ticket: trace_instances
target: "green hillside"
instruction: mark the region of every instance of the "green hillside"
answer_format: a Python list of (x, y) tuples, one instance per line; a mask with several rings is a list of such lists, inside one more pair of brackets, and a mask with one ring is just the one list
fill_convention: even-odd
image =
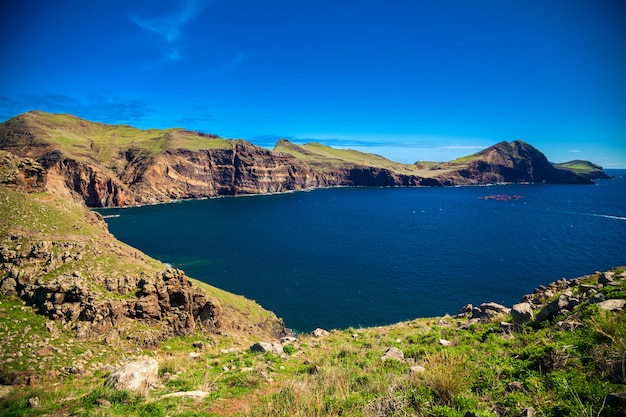
[(186, 149), (190, 150), (213, 149), (231, 149), (232, 141), (222, 139), (213, 135), (207, 135), (178, 128), (174, 128), (165, 130), (153, 129), (144, 130), (126, 125), (112, 125), (88, 121), (71, 115), (63, 114), (54, 114), (38, 111), (32, 111), (11, 119), (7, 123), (22, 124), (34, 130), (40, 138), (69, 155), (81, 158), (94, 159), (98, 162), (108, 166), (115, 166), (114, 161), (119, 158), (119, 153), (133, 148), (148, 154), (157, 154), (170, 149)]
[(303, 145), (297, 145), (284, 139), (279, 141), (273, 150), (290, 154), (298, 158), (310, 166), (325, 170), (341, 168), (350, 168), (357, 166), (381, 168), (401, 174), (412, 175), (418, 175), (418, 168), (412, 164), (402, 164), (387, 159), (381, 156), (349, 149), (337, 149), (314, 142)]

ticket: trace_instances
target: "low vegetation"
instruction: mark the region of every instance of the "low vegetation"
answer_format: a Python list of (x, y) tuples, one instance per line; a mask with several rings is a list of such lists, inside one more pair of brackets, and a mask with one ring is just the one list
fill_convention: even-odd
[[(57, 337), (51, 338), (44, 319), (17, 300), (5, 297), (1, 299), (3, 350), (2, 382), (18, 377), (26, 369), (57, 369), (54, 379), (40, 376), (45, 383), (30, 381), (4, 388), (0, 411), (1, 415), (49, 415), (120, 416), (213, 416), (222, 415), (257, 416), (463, 416), (469, 412), (479, 416), (525, 416), (532, 407), (539, 416), (622, 416), (624, 410), (603, 403), (608, 393), (624, 391), (624, 366), (626, 359), (626, 315), (622, 312), (607, 312), (588, 304), (580, 305), (566, 318), (562, 316), (537, 324), (525, 324), (514, 334), (502, 330), (500, 321), (510, 319), (504, 314), (492, 322), (460, 326), (467, 320), (450, 317), (419, 319), (385, 327), (337, 330), (320, 337), (304, 334), (286, 344), (282, 355), (250, 352), (250, 339), (201, 334), (172, 338), (162, 343), (158, 349), (126, 353), (155, 357), (159, 363), (161, 387), (142, 395), (105, 388), (104, 381), (115, 365), (124, 359), (114, 348), (87, 342), (72, 342), (71, 336), (59, 324)], [(198, 390), (209, 393), (204, 399), (161, 398), (168, 393)], [(618, 286), (606, 286), (600, 291), (608, 297), (626, 296), (625, 280)], [(404, 352), (404, 360), (380, 359), (391, 346)], [(564, 320), (577, 324), (568, 330), (558, 326)], [(29, 407), (29, 399), (37, 397), (38, 408)], [(80, 363), (81, 372), (72, 371), (71, 365)], [(592, 282), (598, 278), (591, 276), (586, 280)]]

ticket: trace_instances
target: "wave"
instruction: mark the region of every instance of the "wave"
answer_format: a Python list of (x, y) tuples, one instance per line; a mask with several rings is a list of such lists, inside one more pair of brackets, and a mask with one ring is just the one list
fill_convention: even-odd
[(585, 213), (566, 211), (557, 211), (563, 214), (569, 214), (585, 216), (597, 217), (606, 218), (614, 220), (617, 220), (626, 221), (626, 217), (605, 214), (589, 213)]

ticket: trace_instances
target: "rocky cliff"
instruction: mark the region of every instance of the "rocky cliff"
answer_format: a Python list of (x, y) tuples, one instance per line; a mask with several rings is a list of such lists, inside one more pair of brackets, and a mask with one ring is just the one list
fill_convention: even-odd
[(157, 130), (143, 130), (121, 125), (108, 125), (86, 121), (69, 115), (57, 115), (34, 111), (20, 115), (0, 124), (0, 149), (39, 162), (45, 173), (39, 180), (44, 189), (65, 197), (83, 201), (90, 207), (120, 206), (163, 202), (182, 199), (244, 194), (269, 193), (333, 186), (431, 186), (509, 182), (591, 183), (591, 178), (565, 166), (555, 167), (535, 148), (523, 142), (500, 143), (476, 154), (445, 163), (400, 164), (375, 155), (355, 151), (335, 149), (318, 144), (296, 145), (285, 140), (279, 141), (273, 151), (258, 147), (243, 140), (226, 140), (215, 136), (179, 129)]
[(537, 183), (535, 182), (554, 183), (591, 184), (590, 179), (563, 166), (558, 167), (548, 161), (544, 154), (532, 146), (522, 141), (514, 141), (512, 142), (501, 142), (477, 153), (447, 163), (441, 164), (437, 168), (451, 170), (443, 176), (455, 183), (478, 184), (485, 184), (503, 182), (513, 183), (518, 182)]
[(45, 170), (31, 159), (22, 159), (0, 150), (1, 171), (0, 181), (0, 295), (16, 296), (51, 320), (69, 325), (77, 340), (102, 340), (108, 342), (132, 339), (140, 346), (155, 346), (162, 340), (172, 336), (190, 334), (199, 331), (218, 334), (224, 331), (245, 331), (278, 336), (288, 333), (280, 319), (268, 312), (259, 312), (257, 321), (250, 319), (227, 303), (220, 303), (218, 290), (188, 278), (183, 271), (165, 266), (115, 239), (107, 230), (106, 224), (98, 214), (88, 210), (81, 204), (47, 193), (31, 193), (27, 191), (41, 191), (39, 184)]

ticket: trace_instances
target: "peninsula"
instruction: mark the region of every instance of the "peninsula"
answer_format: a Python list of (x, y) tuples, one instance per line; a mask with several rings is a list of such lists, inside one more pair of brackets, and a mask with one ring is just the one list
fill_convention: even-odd
[(142, 130), (125, 125), (110, 125), (88, 121), (69, 115), (30, 111), (0, 123), (0, 149), (36, 161), (43, 169), (41, 180), (45, 189), (66, 197), (84, 201), (88, 207), (109, 207), (166, 202), (174, 200), (232, 195), (273, 193), (333, 186), (444, 186), (524, 182), (590, 184), (595, 178), (607, 178), (601, 167), (586, 161), (575, 161), (554, 165), (536, 148), (522, 141), (502, 142), (474, 154), (444, 163), (419, 161), (413, 164), (397, 163), (376, 155), (350, 150), (336, 149), (316, 143), (297, 145), (284, 139), (277, 142), (273, 150), (264, 149), (244, 140), (230, 140), (179, 128), (163, 130)]

